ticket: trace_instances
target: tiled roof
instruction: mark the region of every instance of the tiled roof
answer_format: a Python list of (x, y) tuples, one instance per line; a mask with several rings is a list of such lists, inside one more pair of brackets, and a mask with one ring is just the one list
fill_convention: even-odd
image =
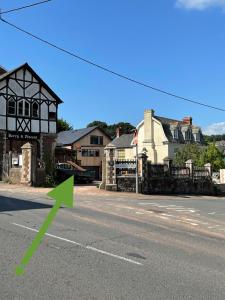
[(74, 143), (82, 138), (97, 128), (99, 127), (95, 126), (94, 127), (90, 127), (76, 130), (64, 131), (58, 133), (57, 140), (57, 144), (60, 145), (70, 145)]
[(171, 124), (179, 123), (179, 124), (183, 123), (182, 121), (168, 118), (158, 116), (154, 116), (154, 118), (155, 118), (161, 122), (161, 123), (170, 125)]
[(133, 146), (131, 145), (134, 135), (132, 134), (124, 134), (119, 137), (115, 138), (110, 144), (111, 144), (116, 147), (119, 148), (132, 148)]
[[(172, 119), (158, 116), (154, 116), (154, 118), (158, 120), (162, 125), (164, 132), (169, 142), (174, 142), (185, 143), (185, 141), (184, 137), (182, 133), (182, 129), (186, 130), (185, 129), (190, 126), (192, 129), (192, 141), (194, 141), (193, 133), (196, 132), (194, 131), (200, 132), (201, 138), (201, 144), (203, 141), (203, 137), (200, 128), (194, 125), (189, 125), (183, 121), (179, 120)], [(178, 139), (175, 140), (173, 136), (172, 129), (173, 125), (176, 126), (177, 124), (178, 128)]]

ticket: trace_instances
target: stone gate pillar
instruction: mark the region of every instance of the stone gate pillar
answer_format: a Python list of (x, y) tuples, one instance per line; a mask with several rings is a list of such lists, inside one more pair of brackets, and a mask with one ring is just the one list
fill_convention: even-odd
[(147, 189), (148, 183), (147, 178), (148, 180), (148, 160), (147, 162), (148, 156), (145, 154), (147, 153), (143, 153), (139, 154), (139, 165), (140, 169), (141, 183), (141, 188), (138, 189), (143, 193), (145, 193)]
[(170, 174), (171, 171), (172, 161), (173, 160), (168, 157), (166, 157), (166, 159), (165, 157), (163, 161), (166, 168), (164, 168), (164, 170), (169, 172)]
[(102, 161), (102, 179), (101, 183), (99, 187), (101, 189), (105, 189), (106, 181), (106, 172), (107, 174), (106, 169), (106, 155), (105, 153)]
[(186, 168), (189, 168), (190, 172), (190, 177), (192, 178), (194, 174), (194, 165), (193, 160), (189, 159), (189, 160), (185, 162)]
[(116, 169), (115, 162), (116, 164), (115, 151), (115, 146), (111, 145), (110, 144), (110, 148), (108, 145), (106, 149), (105, 147), (106, 153), (106, 184), (105, 189), (108, 190), (117, 190), (116, 175)]
[(208, 163), (204, 165), (204, 168), (209, 172), (209, 176), (212, 177), (212, 164), (210, 163)]
[(27, 143), (21, 147), (22, 151), (22, 166), (21, 183), (24, 184), (31, 184), (32, 182), (32, 175), (33, 171), (32, 164), (32, 148), (33, 148), (32, 144), (28, 143)]

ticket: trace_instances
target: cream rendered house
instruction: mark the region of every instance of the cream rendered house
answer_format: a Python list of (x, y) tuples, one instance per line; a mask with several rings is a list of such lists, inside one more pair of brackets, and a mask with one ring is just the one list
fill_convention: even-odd
[[(185, 117), (182, 121), (156, 116), (153, 109), (145, 110), (144, 115), (144, 120), (137, 125), (138, 139), (138, 151), (139, 155), (143, 150), (147, 150), (148, 159), (153, 163), (163, 163), (165, 159), (169, 159), (173, 160), (178, 150), (188, 143), (192, 143), (203, 144), (203, 136), (200, 127), (194, 126), (191, 117)], [(107, 152), (114, 148), (116, 159), (125, 159), (129, 160), (135, 158), (136, 152), (135, 146), (133, 142), (133, 134), (127, 134), (120, 136), (117, 133), (117, 137), (105, 148), (107, 158)]]

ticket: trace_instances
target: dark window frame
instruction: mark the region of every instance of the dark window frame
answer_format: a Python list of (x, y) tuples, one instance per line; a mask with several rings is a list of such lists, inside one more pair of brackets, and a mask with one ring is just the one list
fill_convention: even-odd
[(93, 145), (103, 145), (103, 136), (91, 135), (90, 138), (90, 144)]
[[(39, 113), (40, 109), (39, 105), (36, 101), (32, 103), (32, 117), (35, 118), (39, 118)], [(33, 107), (36, 105), (36, 108)]]
[(81, 152), (81, 156), (84, 157), (100, 157), (100, 150), (98, 149), (82, 149)]
[(30, 103), (26, 100), (24, 100), (24, 112), (23, 110), (24, 117), (30, 117)]
[[(16, 101), (12, 98), (10, 98), (8, 102), (8, 106), (7, 111), (8, 115), (10, 115), (15, 116), (16, 114)], [(13, 109), (13, 112), (9, 111), (12, 109)], [(12, 103), (13, 103), (13, 106), (9, 104)]]
[(50, 112), (50, 110), (48, 115), (49, 121), (56, 121), (57, 114), (55, 113), (57, 112)]

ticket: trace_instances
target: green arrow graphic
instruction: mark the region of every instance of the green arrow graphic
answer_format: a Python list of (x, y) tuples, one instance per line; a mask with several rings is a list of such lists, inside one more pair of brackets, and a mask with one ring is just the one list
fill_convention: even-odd
[(74, 179), (74, 175), (67, 180), (65, 181), (50, 192), (47, 195), (55, 200), (56, 200), (55, 204), (46, 218), (35, 238), (30, 246), (26, 251), (23, 258), (22, 257), (21, 263), (17, 266), (15, 271), (17, 276), (23, 275), (25, 271), (25, 266), (28, 264), (34, 253), (38, 248), (44, 236), (56, 215), (58, 211), (62, 204), (70, 208), (74, 207), (73, 206), (73, 193)]

